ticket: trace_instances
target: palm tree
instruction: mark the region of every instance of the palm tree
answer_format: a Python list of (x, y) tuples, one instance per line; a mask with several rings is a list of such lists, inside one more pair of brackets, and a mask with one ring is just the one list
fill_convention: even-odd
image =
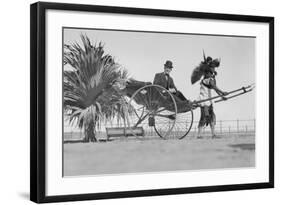
[(92, 45), (88, 37), (84, 35), (81, 35), (82, 45), (81, 47), (77, 42), (70, 45), (64, 45), (64, 65), (67, 64), (71, 66), (71, 70), (64, 69), (64, 112), (71, 125), (76, 124), (80, 129), (84, 129), (84, 141), (96, 141), (96, 129), (100, 127), (102, 122), (109, 120), (113, 118), (124, 119), (125, 112), (121, 94), (112, 87), (113, 82), (120, 80), (127, 79), (128, 75), (126, 70), (120, 68), (120, 66), (114, 61), (113, 57), (107, 54), (104, 54), (104, 46), (100, 43), (97, 45)]

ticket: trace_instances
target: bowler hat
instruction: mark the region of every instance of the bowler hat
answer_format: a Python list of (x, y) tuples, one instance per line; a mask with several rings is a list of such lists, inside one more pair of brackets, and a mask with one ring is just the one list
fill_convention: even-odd
[(167, 60), (165, 64), (164, 65), (164, 66), (169, 68), (173, 68), (172, 61), (168, 60)]

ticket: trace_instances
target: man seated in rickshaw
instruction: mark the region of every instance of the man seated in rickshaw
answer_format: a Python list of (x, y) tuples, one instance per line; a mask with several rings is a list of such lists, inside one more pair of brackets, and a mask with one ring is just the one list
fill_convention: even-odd
[(164, 65), (164, 72), (158, 73), (155, 75), (154, 79), (153, 84), (159, 85), (165, 88), (170, 91), (173, 95), (175, 97), (176, 101), (187, 101), (187, 100), (183, 94), (177, 89), (174, 83), (173, 79), (170, 75), (171, 71), (172, 71), (173, 67), (172, 61), (169, 60), (168, 59)]

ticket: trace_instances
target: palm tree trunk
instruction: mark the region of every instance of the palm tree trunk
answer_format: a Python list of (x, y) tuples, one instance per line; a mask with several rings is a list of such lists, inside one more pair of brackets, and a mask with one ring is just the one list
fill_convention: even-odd
[(92, 122), (86, 127), (85, 126), (84, 133), (85, 134), (84, 141), (87, 142), (96, 142), (97, 140), (95, 134), (95, 124), (96, 123)]

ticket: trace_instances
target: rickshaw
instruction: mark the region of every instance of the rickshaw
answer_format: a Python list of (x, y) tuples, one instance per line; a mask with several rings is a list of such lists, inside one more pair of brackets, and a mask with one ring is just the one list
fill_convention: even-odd
[(193, 114), (193, 110), (197, 108), (202, 102), (216, 99), (215, 103), (223, 101), (244, 94), (253, 90), (254, 86), (251, 85), (228, 92), (227, 98), (221, 99), (221, 96), (215, 96), (211, 98), (198, 101), (182, 100), (163, 87), (149, 82), (144, 82), (135, 80), (126, 81), (122, 90), (121, 88), (123, 104), (126, 110), (125, 121), (125, 132), (127, 131), (132, 135), (137, 136), (136, 129), (135, 128), (146, 126), (153, 128), (156, 134), (163, 139), (182, 139), (187, 136), (190, 131), (191, 130), (194, 118)]

